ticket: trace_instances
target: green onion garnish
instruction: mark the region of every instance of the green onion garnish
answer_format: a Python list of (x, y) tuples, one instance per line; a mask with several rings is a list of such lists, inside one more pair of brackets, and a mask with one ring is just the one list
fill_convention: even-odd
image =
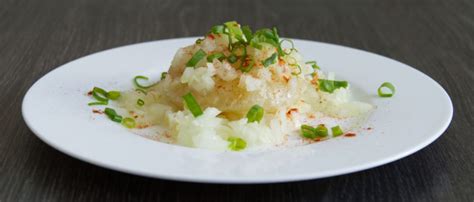
[(136, 124), (135, 120), (132, 118), (127, 117), (122, 120), (122, 125), (123, 125), (128, 128), (135, 128)]
[(224, 33), (224, 27), (225, 29), (224, 25), (215, 25), (217, 26), (213, 26), (211, 29), (211, 32), (214, 34), (220, 34)]
[[(384, 82), (378, 89), (378, 95), (381, 97), (392, 97), (395, 93), (395, 89), (394, 85), (389, 82)], [(390, 90), (390, 92), (386, 93), (385, 94), (382, 90), (382, 88), (386, 88)]]
[(315, 69), (319, 69), (321, 68), (317, 65), (316, 61), (308, 61), (304, 64), (311, 64), (312, 68)]
[(311, 139), (316, 138), (316, 132), (314, 127), (307, 125), (301, 125), (301, 135), (306, 138), (310, 138)]
[(139, 75), (135, 77), (134, 76), (133, 82), (134, 80), (134, 85), (135, 83), (136, 87), (144, 89), (149, 88), (155, 85), (156, 84), (153, 84), (146, 86), (140, 84), (138, 80), (143, 80), (148, 81), (149, 79), (148, 77)]
[(294, 76), (301, 74), (302, 72), (302, 70), (299, 64), (296, 64), (297, 69), (298, 67), (298, 72), (294, 73), (296, 72), (292, 72), (292, 75), (296, 75)]
[(92, 102), (88, 103), (88, 106), (101, 105), (108, 105), (108, 101), (98, 101), (96, 102)]
[(225, 58), (225, 55), (222, 53), (216, 53), (212, 54), (207, 57), (207, 61), (209, 62), (213, 62), (214, 59), (217, 59), (221, 61)]
[(92, 93), (93, 97), (99, 101), (108, 101), (107, 93), (108, 92), (103, 89), (98, 87), (94, 87)]
[(243, 26), (242, 29), (242, 31), (247, 41), (248, 42), (252, 40), (253, 36), (252, 31), (249, 26)]
[(286, 55), (290, 55), (292, 52), (292, 51), (296, 50), (294, 46), (294, 44), (292, 40), (288, 39), (282, 39), (279, 44), (281, 48), (282, 46), (282, 45), (285, 41), (290, 43), (291, 45), (290, 51), (289, 52), (285, 52), (283, 51)]
[(147, 92), (143, 89), (138, 88), (134, 90), (141, 93), (143, 93), (145, 95), (147, 95)]
[(332, 136), (335, 137), (339, 136), (343, 134), (343, 132), (340, 126), (338, 125), (336, 126), (335, 126), (331, 128), (332, 132)]
[(121, 123), (122, 119), (122, 116), (118, 115), (114, 109), (110, 108), (105, 108), (104, 113), (105, 111), (105, 113), (112, 121), (116, 122)]
[(112, 100), (115, 100), (119, 98), (121, 94), (119, 91), (110, 91), (107, 93), (107, 97)]
[(333, 93), (336, 89), (341, 88), (347, 88), (348, 84), (348, 82), (346, 81), (337, 81), (333, 80), (319, 79), (319, 87), (322, 91), (330, 93)]
[(231, 64), (235, 63), (238, 59), (236, 55), (234, 54), (232, 54), (228, 56), (227, 59)]
[(264, 114), (264, 110), (261, 106), (257, 105), (255, 105), (251, 107), (251, 108), (248, 112), (246, 116), (248, 120), (248, 123), (255, 122), (255, 121), (260, 122), (262, 119)]
[(200, 61), (206, 56), (206, 52), (201, 49), (199, 49), (191, 58), (186, 64), (186, 67), (195, 67), (199, 61)]
[(266, 67), (270, 66), (272, 64), (276, 63), (277, 55), (277, 53), (273, 53), (271, 56), (263, 61), (263, 65)]
[(200, 106), (199, 105), (192, 94), (190, 92), (183, 96), (183, 98), (184, 100), (189, 110), (190, 110), (194, 117), (197, 117), (203, 114), (203, 113)]
[(311, 126), (307, 125), (301, 125), (301, 135), (304, 137), (308, 138), (313, 139), (317, 137), (324, 137), (328, 136), (328, 129), (323, 125), (325, 124), (320, 124), (315, 128)]
[(246, 148), (247, 144), (242, 138), (236, 137), (230, 137), (226, 140), (229, 142), (228, 148), (234, 151), (238, 151), (242, 150)]
[(248, 72), (254, 67), (254, 63), (255, 63), (253, 59), (247, 57), (243, 59), (242, 58), (241, 67), (240, 65), (240, 70), (243, 72)]
[(195, 43), (198, 44), (203, 43), (201, 42), (205, 39), (197, 39)]
[(166, 72), (162, 72), (161, 75), (161, 79), (160, 77), (161, 80), (165, 79), (168, 73)]
[(232, 36), (237, 39), (237, 40), (242, 42), (246, 42), (246, 41), (243, 37), (243, 32), (239, 25), (236, 21), (225, 22), (224, 24), (228, 30), (230, 36)]
[(315, 128), (316, 130), (316, 135), (319, 137), (324, 137), (328, 136), (328, 130), (325, 126), (324, 124), (320, 124)]
[(139, 106), (143, 106), (145, 103), (142, 99), (138, 99), (137, 102), (138, 107)]

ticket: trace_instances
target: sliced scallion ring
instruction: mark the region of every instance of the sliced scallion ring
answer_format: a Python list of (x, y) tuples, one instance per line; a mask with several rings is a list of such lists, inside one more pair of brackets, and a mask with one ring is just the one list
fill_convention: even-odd
[(135, 120), (133, 118), (127, 117), (122, 120), (122, 125), (123, 125), (128, 128), (135, 128), (136, 124)]
[(283, 51), (286, 55), (290, 55), (295, 49), (296, 51), (294, 44), (292, 40), (288, 39), (282, 39), (279, 43), (279, 45), (281, 48), (283, 44), (285, 41), (290, 43), (291, 45), (290, 51), (289, 52), (285, 52), (283, 49), (282, 47), (282, 49)]
[(98, 87), (94, 87), (92, 91), (92, 94), (95, 99), (99, 101), (108, 101), (107, 93), (108, 92), (103, 89)]
[(246, 148), (247, 144), (242, 138), (236, 137), (229, 137), (227, 140), (229, 143), (228, 147), (229, 149), (234, 151), (238, 151), (242, 150)]
[(143, 80), (148, 81), (149, 79), (148, 77), (139, 75), (137, 76), (135, 76), (133, 80), (136, 87), (140, 88), (145, 89), (149, 88), (155, 85), (156, 84), (153, 84), (146, 86), (139, 83), (139, 80)]
[(302, 72), (302, 70), (299, 64), (296, 64), (292, 66), (296, 66), (298, 68), (298, 72), (291, 72), (293, 73), (291, 74), (296, 76), (301, 74)]
[(122, 94), (118, 91), (110, 91), (107, 93), (107, 97), (112, 100), (114, 100), (118, 99), (121, 95)]
[(331, 128), (333, 138), (334, 137), (335, 137), (339, 136), (343, 134), (343, 132), (340, 126), (338, 125), (336, 126), (335, 126)]
[(310, 64), (311, 65), (313, 69), (319, 69), (321, 68), (317, 65), (316, 61), (308, 61), (304, 64)]
[[(381, 97), (392, 97), (395, 93), (395, 86), (389, 82), (384, 82), (378, 89), (378, 95)], [(386, 88), (390, 90), (390, 92), (386, 93), (387, 92), (383, 92), (382, 88)]]
[(260, 122), (262, 119), (264, 114), (264, 110), (261, 106), (257, 105), (255, 105), (251, 107), (251, 108), (248, 112), (246, 116), (248, 120), (248, 123), (256, 122)]
[(319, 82), (319, 86), (320, 90), (325, 91), (323, 92), (333, 93), (336, 89), (341, 88), (347, 88), (348, 84), (348, 82), (346, 81), (337, 81), (333, 80), (319, 79), (318, 82)]
[(147, 95), (147, 92), (143, 89), (138, 88), (134, 90), (141, 93), (143, 93), (145, 95)]
[(142, 99), (138, 99), (137, 102), (138, 107), (139, 106), (143, 106), (145, 103)]

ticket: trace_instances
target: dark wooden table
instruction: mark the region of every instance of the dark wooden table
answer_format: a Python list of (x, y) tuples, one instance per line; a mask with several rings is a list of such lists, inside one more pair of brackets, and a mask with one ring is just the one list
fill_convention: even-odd
[[(388, 1), (368, 0), (339, 0), (293, 1), (223, 1), (219, 0), (189, 2), (173, 0), (162, 1), (142, 0), (137, 1), (117, 0), (78, 0), (74, 1), (56, 0), (0, 0), (0, 106), (0, 201), (207, 201), (427, 201), (474, 201), (474, 86), (474, 0), (392, 0)], [(321, 41), (354, 47), (378, 53), (414, 66), (439, 82), (451, 96), (455, 109), (453, 121), (443, 136), (426, 148), (404, 159), (369, 170), (341, 176), (301, 182), (259, 185), (221, 185), (186, 183), (144, 178), (105, 169), (74, 159), (51, 148), (37, 138), (26, 126), (21, 116), (21, 101), (28, 88), (39, 78), (56, 67), (76, 58), (114, 47), (146, 41), (169, 38), (202, 35), (210, 26), (232, 19), (256, 28), (278, 25), (283, 36)]]

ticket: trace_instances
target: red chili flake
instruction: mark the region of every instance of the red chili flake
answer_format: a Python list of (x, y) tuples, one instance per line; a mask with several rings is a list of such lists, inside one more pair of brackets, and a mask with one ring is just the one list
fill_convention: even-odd
[(138, 125), (137, 128), (140, 129), (146, 128), (150, 126), (146, 124), (142, 125)]
[(285, 63), (285, 61), (283, 59), (279, 58), (279, 65), (284, 65)]
[(211, 34), (209, 34), (208, 37), (209, 38), (212, 40), (216, 39), (215, 38), (215, 36)]
[(296, 108), (292, 108), (288, 110), (286, 114), (287, 117), (290, 118), (291, 118), (291, 114), (294, 112), (298, 112), (298, 109)]
[(357, 135), (354, 133), (347, 133), (343, 136), (348, 137), (354, 137)]
[(93, 109), (92, 112), (98, 114), (102, 114), (105, 113), (101, 110)]
[(89, 96), (91, 96), (93, 92), (91, 91), (90, 91), (86, 94)]

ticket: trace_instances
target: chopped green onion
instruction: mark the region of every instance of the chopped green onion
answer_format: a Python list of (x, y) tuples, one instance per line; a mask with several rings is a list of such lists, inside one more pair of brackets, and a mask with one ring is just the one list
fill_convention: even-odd
[(143, 89), (138, 88), (134, 90), (141, 93), (143, 93), (145, 95), (147, 95), (147, 92)]
[(301, 134), (303, 137), (312, 139), (316, 138), (316, 132), (314, 127), (307, 125), (301, 125)]
[(266, 67), (270, 66), (272, 64), (276, 63), (277, 55), (277, 53), (272, 54), (269, 58), (268, 58), (264, 60), (263, 65)]
[(336, 126), (335, 126), (331, 128), (332, 132), (332, 136), (335, 137), (339, 136), (343, 134), (343, 132), (340, 126), (338, 125)]
[(281, 47), (283, 43), (284, 42), (286, 41), (290, 43), (291, 45), (290, 51), (288, 52), (283, 51), (286, 55), (290, 55), (292, 52), (292, 51), (296, 50), (294, 46), (294, 44), (292, 40), (288, 39), (282, 39), (279, 44), (280, 46)]
[(242, 29), (242, 31), (247, 41), (248, 42), (252, 40), (253, 36), (252, 31), (249, 26), (243, 26)]
[(225, 58), (225, 55), (222, 53), (216, 53), (212, 54), (207, 57), (207, 61), (209, 62), (213, 62), (214, 59), (217, 59), (221, 61)]
[(96, 102), (92, 102), (88, 103), (88, 106), (101, 105), (108, 105), (108, 101), (98, 101)]
[(330, 93), (333, 93), (336, 89), (341, 88), (347, 88), (348, 84), (348, 82), (346, 81), (337, 81), (333, 80), (319, 79), (319, 87), (322, 91)]
[(223, 25), (217, 25), (215, 26), (214, 26), (211, 28), (211, 32), (214, 34), (220, 34), (224, 33), (224, 30), (225, 26)]
[(320, 124), (315, 128), (311, 126), (307, 125), (301, 125), (301, 135), (304, 137), (308, 138), (313, 139), (317, 137), (324, 137), (328, 136), (328, 129), (323, 125), (325, 124)]
[(137, 76), (135, 76), (133, 80), (135, 85), (136, 85), (136, 87), (144, 89), (149, 88), (155, 85), (156, 84), (153, 84), (146, 86), (140, 84), (138, 80), (143, 80), (148, 81), (149, 79), (148, 77), (139, 75)]
[(107, 97), (112, 100), (114, 100), (118, 99), (121, 95), (122, 94), (118, 91), (110, 91), (107, 93)]
[[(378, 89), (378, 95), (381, 97), (392, 97), (395, 93), (395, 89), (394, 85), (389, 82), (384, 82)], [(391, 91), (387, 93), (384, 93), (382, 90), (382, 88), (387, 88)]]
[(299, 64), (296, 64), (296, 68), (297, 67), (299, 71), (297, 73), (293, 72), (292, 71), (292, 75), (295, 75), (296, 76), (302, 73), (302, 70)]
[(246, 57), (247, 58), (243, 58), (241, 63), (240, 70), (243, 72), (248, 72), (254, 67), (254, 63), (255, 63), (253, 59)]
[(99, 101), (108, 101), (107, 92), (103, 89), (98, 87), (94, 87), (92, 93), (93, 97)]
[(228, 148), (234, 151), (238, 151), (242, 150), (246, 148), (247, 144), (242, 138), (236, 137), (230, 137), (226, 140), (229, 142)]
[(200, 61), (206, 56), (206, 52), (201, 49), (199, 49), (191, 58), (186, 64), (186, 67), (195, 67), (198, 63)]
[(116, 122), (121, 123), (122, 119), (122, 116), (118, 115), (114, 109), (110, 108), (105, 108), (104, 113), (105, 111), (105, 113), (112, 121)]
[(194, 97), (191, 93), (192, 92), (190, 92), (183, 96), (183, 98), (184, 100), (189, 110), (190, 110), (194, 117), (197, 117), (203, 114), (201, 108)]
[(248, 112), (246, 116), (248, 120), (248, 123), (255, 122), (255, 121), (260, 122), (262, 119), (264, 114), (264, 110), (261, 106), (257, 105), (255, 105), (251, 107), (251, 108)]
[(317, 65), (316, 61), (309, 61), (304, 64), (311, 64), (312, 68), (315, 69), (319, 69), (321, 68)]
[(236, 55), (234, 54), (232, 54), (228, 56), (227, 59), (231, 64), (235, 63), (238, 59)]
[(138, 99), (137, 102), (138, 107), (139, 106), (143, 106), (145, 103), (142, 99)]
[(166, 72), (162, 72), (161, 75), (161, 79), (160, 77), (161, 80), (165, 79), (168, 73)]
[(328, 136), (328, 130), (325, 126), (324, 124), (320, 124), (315, 128), (316, 132), (316, 135), (319, 137), (324, 137)]
[(229, 35), (235, 37), (238, 41), (245, 42), (247, 41), (243, 38), (243, 33), (242, 29), (241, 29), (239, 24), (235, 21), (230, 21), (225, 23), (224, 24), (228, 30), (229, 31)]
[(135, 120), (133, 118), (127, 117), (122, 120), (122, 125), (123, 125), (128, 128), (135, 128), (136, 124)]
[(199, 39), (201, 38), (197, 39), (195, 43), (197, 44), (201, 44), (204, 39)]

